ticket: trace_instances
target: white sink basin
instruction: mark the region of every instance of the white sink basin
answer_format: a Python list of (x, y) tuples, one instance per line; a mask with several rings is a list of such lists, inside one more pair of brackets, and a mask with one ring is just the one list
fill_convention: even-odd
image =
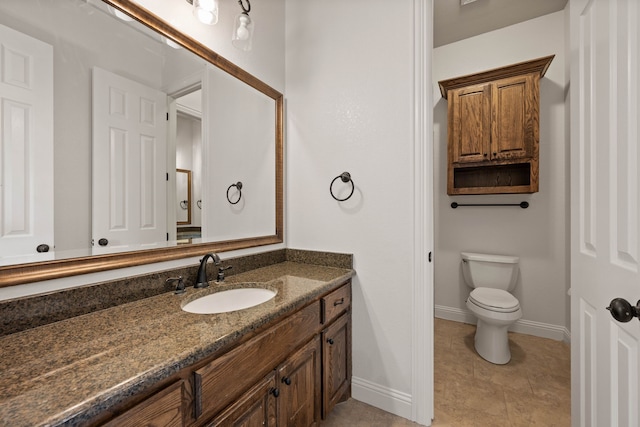
[(201, 297), (186, 304), (182, 309), (186, 312), (200, 314), (209, 314), (224, 313), (253, 307), (270, 300), (275, 297), (276, 292), (269, 289), (259, 288), (237, 288), (218, 292)]

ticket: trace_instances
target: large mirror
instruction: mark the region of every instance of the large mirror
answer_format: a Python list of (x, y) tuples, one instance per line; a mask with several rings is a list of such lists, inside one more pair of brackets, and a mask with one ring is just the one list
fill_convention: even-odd
[[(207, 251), (223, 251), (283, 242), (283, 119), (282, 94), (176, 30), (142, 8), (126, 0), (3, 0), (0, 4), (0, 132), (3, 155), (0, 159), (0, 221), (0, 287), (73, 275), (200, 255)], [(187, 226), (178, 209), (179, 170), (190, 170), (189, 232), (187, 239), (178, 226)]]

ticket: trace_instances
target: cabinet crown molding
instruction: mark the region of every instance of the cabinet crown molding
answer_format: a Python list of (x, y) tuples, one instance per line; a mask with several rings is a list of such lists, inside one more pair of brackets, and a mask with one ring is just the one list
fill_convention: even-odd
[(552, 55), (539, 58), (481, 72), (439, 81), (438, 83), (442, 97), (447, 100), (449, 90), (455, 89), (472, 85), (486, 83), (500, 79), (534, 73), (539, 75), (540, 79), (544, 76), (555, 55)]

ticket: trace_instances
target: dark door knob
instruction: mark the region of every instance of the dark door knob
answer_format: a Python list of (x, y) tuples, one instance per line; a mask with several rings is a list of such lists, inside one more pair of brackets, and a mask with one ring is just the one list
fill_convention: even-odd
[(640, 317), (640, 301), (637, 302), (636, 306), (632, 306), (628, 301), (622, 298), (614, 298), (608, 307), (606, 307), (611, 313), (615, 320), (622, 322), (627, 322), (631, 321), (635, 317)]
[(36, 251), (39, 253), (43, 253), (48, 252), (50, 248), (49, 245), (45, 244), (41, 244), (37, 246)]
[(327, 340), (327, 344), (328, 342), (331, 346), (332, 345), (334, 344), (334, 340), (332, 338), (328, 338)]
[(272, 388), (270, 391), (270, 392), (273, 396), (277, 398), (278, 397), (280, 393), (279, 389), (275, 388)]
[(291, 385), (291, 379), (288, 377), (284, 377), (283, 379), (282, 377), (282, 382), (286, 384), (287, 385)]
[(102, 239), (99, 239), (98, 244), (101, 246), (107, 246), (109, 242), (108, 243), (108, 239), (104, 238), (100, 238)]

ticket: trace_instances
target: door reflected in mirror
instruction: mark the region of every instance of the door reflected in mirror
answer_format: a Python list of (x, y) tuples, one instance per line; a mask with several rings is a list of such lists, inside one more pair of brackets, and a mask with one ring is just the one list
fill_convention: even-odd
[(176, 169), (176, 201), (175, 205), (176, 209), (177, 225), (191, 225), (192, 221), (192, 202), (191, 193), (192, 189), (191, 172), (190, 170), (180, 169)]

